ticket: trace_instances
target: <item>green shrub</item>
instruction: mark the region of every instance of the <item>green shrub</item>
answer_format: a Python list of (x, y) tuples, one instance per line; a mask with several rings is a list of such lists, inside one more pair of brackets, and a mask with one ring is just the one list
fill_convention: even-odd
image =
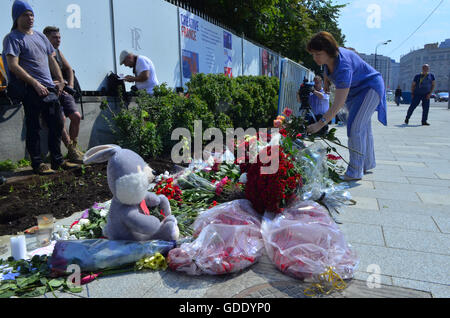
[[(270, 78), (263, 76), (247, 76), (231, 78), (221, 74), (195, 74), (187, 85), (189, 96), (180, 96), (171, 89), (165, 83), (154, 88), (154, 95), (150, 96), (144, 92), (139, 92), (136, 101), (137, 107), (123, 108), (116, 114), (110, 110), (113, 114), (112, 119), (109, 123), (119, 145), (132, 150), (144, 157), (157, 157), (161, 155), (166, 156), (170, 155), (172, 148), (179, 140), (171, 140), (172, 132), (177, 128), (187, 128), (194, 137), (194, 124), (195, 120), (202, 120), (202, 131), (214, 127), (218, 128), (225, 134), (227, 128), (262, 128), (271, 127), (273, 120), (277, 115), (278, 93), (279, 82), (277, 78)], [(102, 109), (109, 108), (106, 102), (102, 102)], [(202, 143), (207, 144), (209, 140)]]

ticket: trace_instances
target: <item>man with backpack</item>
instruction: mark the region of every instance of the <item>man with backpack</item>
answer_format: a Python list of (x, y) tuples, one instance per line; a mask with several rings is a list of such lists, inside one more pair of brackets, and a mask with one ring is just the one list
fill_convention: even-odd
[[(69, 161), (76, 163), (83, 163), (83, 159), (84, 153), (77, 148), (77, 141), (80, 129), (81, 115), (77, 108), (74, 96), (73, 96), (67, 92), (67, 87), (73, 91), (75, 80), (74, 71), (62, 53), (59, 49), (61, 42), (61, 35), (58, 27), (51, 26), (47, 26), (43, 31), (55, 50), (55, 54), (54, 57), (62, 73), (66, 86), (66, 88), (60, 96), (60, 102), (62, 107), (64, 123), (67, 116), (70, 120), (69, 132), (68, 134), (64, 126), (62, 133), (62, 140), (68, 150), (67, 157)], [(58, 81), (54, 78), (55, 83)]]

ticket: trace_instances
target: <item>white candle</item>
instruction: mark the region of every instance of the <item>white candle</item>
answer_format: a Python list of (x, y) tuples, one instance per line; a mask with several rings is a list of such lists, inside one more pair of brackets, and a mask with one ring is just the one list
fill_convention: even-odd
[(26, 259), (27, 253), (25, 236), (23, 235), (18, 235), (20, 236), (12, 237), (10, 238), (11, 254), (15, 260)]

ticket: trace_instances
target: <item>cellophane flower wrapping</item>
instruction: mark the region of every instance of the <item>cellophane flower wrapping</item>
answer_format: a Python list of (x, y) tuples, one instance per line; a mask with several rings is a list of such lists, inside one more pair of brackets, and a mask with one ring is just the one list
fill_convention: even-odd
[(328, 267), (332, 267), (334, 271), (344, 279), (351, 279), (359, 263), (358, 257), (346, 241), (343, 234), (335, 223), (330, 217), (326, 209), (314, 201), (302, 201), (298, 198), (280, 214), (276, 215), (266, 213), (263, 218), (261, 231), (268, 256), (280, 271), (290, 276), (301, 279), (314, 279), (326, 271)]
[(315, 143), (303, 149), (298, 156), (298, 160), (302, 163), (303, 171), (303, 186), (300, 188), (299, 195), (303, 200), (312, 200), (317, 201), (319, 200), (328, 207), (336, 209), (352, 199), (350, 192), (346, 190), (350, 187), (346, 183), (336, 184), (333, 180), (329, 178), (327, 163), (327, 153), (326, 148), (318, 143)]
[(252, 207), (248, 200), (240, 199), (219, 205), (202, 213), (193, 225), (196, 237), (192, 243), (185, 243), (169, 252), (168, 257), (168, 264), (171, 269), (193, 275), (199, 275), (203, 274), (216, 275), (239, 272), (257, 262), (263, 252), (264, 245), (260, 230), (261, 223), (257, 213)]
[(76, 264), (80, 266), (81, 271), (94, 271), (107, 268), (113, 268), (128, 264), (134, 263), (143, 258), (151, 256), (158, 252), (165, 256), (176, 245), (176, 241), (167, 241), (157, 240), (137, 242), (138, 241), (123, 241), (99, 239), (92, 239), (88, 240), (57, 241), (54, 248), (50, 261), (52, 271), (57, 272), (64, 273), (69, 265)]

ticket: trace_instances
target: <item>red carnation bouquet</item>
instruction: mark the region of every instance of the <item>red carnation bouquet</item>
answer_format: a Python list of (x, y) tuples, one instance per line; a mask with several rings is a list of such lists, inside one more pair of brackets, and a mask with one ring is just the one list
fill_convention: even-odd
[[(302, 184), (302, 179), (301, 168), (296, 161), (292, 152), (292, 145), (283, 142), (283, 139), (280, 145), (270, 145), (263, 149), (259, 152), (255, 163), (240, 162), (241, 173), (247, 173), (247, 181), (245, 189), (246, 198), (251, 201), (256, 211), (262, 214), (266, 211), (280, 213), (290, 200), (295, 197), (295, 193)], [(271, 166), (277, 160), (272, 156), (278, 156), (278, 167)]]

